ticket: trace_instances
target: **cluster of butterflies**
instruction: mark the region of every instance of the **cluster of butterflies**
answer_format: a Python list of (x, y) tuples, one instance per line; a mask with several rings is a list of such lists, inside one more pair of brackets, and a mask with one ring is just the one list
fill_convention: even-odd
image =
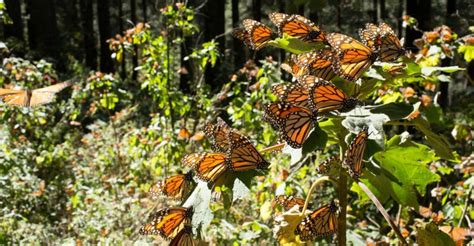
[[(212, 184), (216, 184), (226, 179), (235, 172), (242, 172), (259, 169), (265, 169), (270, 165), (257, 150), (246, 136), (243, 135), (235, 129), (231, 128), (226, 122), (219, 118), (216, 123), (207, 123), (204, 129), (204, 133), (211, 143), (212, 152), (195, 153), (185, 156), (182, 160), (183, 165), (192, 169), (184, 174), (179, 174), (169, 177), (163, 181), (151, 187), (150, 192), (153, 195), (163, 194), (171, 198), (182, 200), (188, 196), (195, 183), (193, 178), (194, 174), (198, 179)], [(142, 226), (139, 233), (143, 235), (154, 234), (158, 234), (168, 240), (172, 240), (170, 245), (195, 245), (192, 234), (192, 229), (191, 222), (193, 211), (192, 207), (174, 207), (161, 210), (151, 215), (150, 222)]]
[[(406, 53), (400, 41), (390, 26), (385, 23), (381, 23), (378, 25), (371, 23), (366, 24), (365, 28), (358, 31), (362, 42), (343, 34), (337, 33), (331, 33), (327, 34), (317, 25), (303, 16), (297, 15), (290, 15), (283, 13), (271, 13), (269, 16), (271, 22), (277, 26), (279, 36), (286, 35), (307, 42), (320, 42), (328, 45), (328, 47), (315, 51), (298, 55), (293, 55), (290, 60), (290, 67), (293, 74), (298, 77), (304, 74), (312, 74), (324, 79), (329, 80), (337, 74), (342, 78), (352, 81), (356, 80), (377, 60), (385, 62), (390, 62), (395, 60)], [(257, 21), (249, 19), (244, 19), (243, 24), (244, 28), (238, 28), (234, 29), (233, 34), (236, 38), (240, 39), (249, 47), (255, 50), (258, 50), (264, 47), (272, 40), (277, 37), (271, 28)]]
[(51, 102), (55, 99), (55, 94), (68, 87), (73, 84), (69, 81), (64, 82), (60, 83), (54, 85), (42, 88), (32, 90), (30, 89), (10, 89), (0, 88), (0, 98), (5, 104), (15, 106), (29, 107), (33, 107), (43, 105)]
[[(337, 219), (339, 208), (333, 200), (331, 203), (322, 206), (312, 212), (301, 221), (297, 226), (295, 230), (295, 234), (300, 236), (301, 241), (305, 241), (312, 240), (319, 237), (325, 237), (337, 232)], [(365, 149), (369, 134), (367, 128), (363, 128), (353, 140), (345, 154), (346, 156), (343, 163), (343, 167), (347, 169), (349, 174), (353, 179), (358, 180), (361, 174)], [(275, 202), (280, 205), (286, 210), (288, 210), (298, 205), (300, 209), (304, 207), (305, 199), (292, 196), (280, 195), (275, 198)], [(337, 155), (329, 158), (318, 166), (324, 171), (327, 171), (328, 166), (331, 163), (340, 161)]]

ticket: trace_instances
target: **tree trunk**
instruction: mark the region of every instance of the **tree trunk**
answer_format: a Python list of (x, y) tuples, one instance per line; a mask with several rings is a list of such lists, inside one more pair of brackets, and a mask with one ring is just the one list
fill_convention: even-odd
[(100, 70), (103, 72), (109, 73), (114, 71), (113, 60), (112, 62), (111, 53), (107, 41), (111, 37), (110, 28), (111, 28), (110, 23), (109, 0), (99, 0), (97, 2), (98, 24), (99, 33), (100, 49)]
[[(122, 0), (118, 0), (118, 21), (119, 25), (120, 33), (123, 34), (125, 30), (124, 29), (123, 20), (124, 16), (123, 11), (123, 5)], [(122, 79), (126, 78), (126, 65), (125, 60), (126, 62), (125, 55), (125, 51), (122, 58), (121, 62), (120, 60), (121, 65), (120, 76)]]
[(253, 19), (257, 21), (261, 21), (261, 0), (252, 0), (252, 15)]
[[(234, 70), (240, 67), (244, 64), (247, 59), (248, 54), (246, 53), (244, 49), (244, 45), (242, 41), (234, 37), (233, 39), (234, 63)], [(239, 8), (239, 0), (233, 0), (231, 1), (232, 15), (232, 26), (235, 28), (240, 26), (241, 25), (240, 21)]]
[[(38, 57), (51, 57), (59, 61), (59, 57), (60, 51), (59, 47), (60, 43), (56, 19), (56, 11), (54, 3), (54, 0), (29, 0), (27, 3), (27, 11), (30, 16), (28, 23), (29, 47), (33, 50), (37, 51)], [(58, 69), (61, 70), (65, 67), (60, 66), (63, 63), (58, 63)]]
[[(215, 39), (218, 44), (219, 51), (223, 54), (225, 50), (225, 39), (223, 34), (225, 33), (225, 1), (207, 1), (204, 11), (204, 15), (206, 16), (205, 23), (205, 40), (210, 40)], [(222, 84), (222, 80), (225, 79), (226, 73), (224, 70), (226, 68), (220, 65), (222, 58), (217, 61), (214, 67), (208, 67), (205, 72), (205, 77), (207, 83), (214, 87), (218, 87)], [(220, 36), (219, 39), (215, 37)]]
[[(133, 66), (132, 73), (132, 80), (136, 80), (137, 78), (137, 73), (135, 70), (136, 67), (138, 67), (138, 50), (136, 46), (134, 46), (134, 53), (132, 57), (132, 68)], [(130, 13), (131, 17), (130, 17), (133, 24), (136, 25), (137, 23), (136, 4), (136, 0), (130, 0)]]
[(4, 31), (5, 37), (14, 37), (20, 40), (24, 40), (23, 31), (23, 25), (21, 13), (21, 0), (5, 0), (8, 15), (9, 15), (13, 22), (13, 24), (4, 26)]
[(383, 20), (381, 21), (386, 21), (387, 16), (388, 17), (386, 8), (386, 4), (385, 0), (380, 0), (379, 5), (380, 9), (379, 14), (379, 19)]
[(147, 4), (146, 0), (142, 0), (141, 4), (142, 6), (142, 12), (143, 18), (143, 22), (147, 22)]
[[(441, 107), (441, 108), (445, 109), (450, 105), (449, 88), (449, 83), (445, 82), (441, 82), (440, 85), (440, 94), (438, 98), (438, 102)], [(451, 20), (451, 15), (453, 15), (456, 11), (456, 0), (449, 0), (447, 1), (446, 16), (446, 23), (449, 23), (450, 18)], [(441, 61), (441, 66), (445, 67), (451, 65), (452, 59), (451, 59), (447, 57)]]
[(373, 10), (372, 17), (374, 18), (372, 18), (374, 23), (377, 23), (378, 21), (378, 4), (377, 0), (372, 0), (373, 6)]
[[(431, 5), (431, 0), (406, 0), (406, 11), (407, 15), (414, 17), (418, 20), (418, 28), (424, 31), (430, 30), (432, 29), (431, 22), (432, 24)], [(406, 40), (405, 45), (408, 50), (417, 51), (417, 48), (413, 45), (413, 41), (418, 38), (422, 36), (421, 32), (417, 31), (407, 28), (406, 33)]]
[(83, 46), (85, 57), (86, 66), (92, 70), (97, 70), (97, 52), (95, 34), (93, 26), (93, 7), (92, 0), (80, 0), (81, 23), (82, 29)]

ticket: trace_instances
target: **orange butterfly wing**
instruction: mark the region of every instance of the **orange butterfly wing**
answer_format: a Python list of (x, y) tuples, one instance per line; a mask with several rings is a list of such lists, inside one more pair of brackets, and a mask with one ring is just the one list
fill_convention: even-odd
[(1, 89), (0, 90), (0, 97), (5, 104), (19, 106), (26, 106), (27, 102), (28, 92), (25, 90), (2, 89)]
[(296, 197), (283, 195), (280, 195), (275, 198), (275, 202), (282, 206), (285, 210), (288, 210), (292, 208), (297, 205), (302, 209), (305, 203), (305, 199)]
[[(313, 75), (320, 78), (327, 80), (331, 80), (335, 75), (333, 68), (333, 64), (334, 56), (331, 49), (322, 49), (317, 51), (301, 54), (296, 57), (296, 63), (300, 66), (302, 70), (307, 70), (309, 74)], [(300, 78), (303, 74), (299, 76)]]
[(228, 151), (230, 147), (230, 143), (228, 138), (228, 134), (231, 129), (225, 121), (220, 118), (217, 118), (217, 124), (207, 123), (204, 129), (204, 133), (211, 143), (211, 148), (215, 151), (220, 152), (224, 152)]
[(193, 182), (192, 176), (192, 172), (189, 172), (185, 174), (180, 174), (169, 177), (163, 181), (158, 183), (150, 188), (151, 195), (156, 196), (161, 193), (169, 197), (176, 199), (180, 199), (189, 193), (191, 186)]
[(72, 84), (72, 83), (68, 81), (66, 82), (60, 83), (50, 86), (38, 89), (33, 90), (32, 93), (29, 105), (30, 107), (38, 106), (49, 103), (53, 101), (55, 97), (55, 94)]
[(193, 213), (193, 208), (178, 207), (161, 210), (157, 212), (151, 216), (151, 222), (143, 225), (139, 232), (139, 233), (143, 235), (154, 234), (159, 234), (164, 238), (168, 240), (175, 238), (181, 229), (183, 229), (186, 224), (189, 224)]
[(231, 143), (231, 147), (228, 152), (228, 156), (230, 160), (230, 168), (234, 171), (245, 171), (257, 169), (263, 169), (267, 168), (269, 164), (256, 149), (247, 137), (244, 136), (234, 130), (231, 130), (228, 137)]
[(185, 156), (182, 160), (182, 164), (190, 167), (194, 170), (198, 178), (204, 181), (209, 182), (213, 182), (221, 175), (227, 170), (227, 159), (225, 154), (221, 153), (196, 153)]
[(350, 81), (354, 81), (360, 77), (364, 71), (368, 69), (373, 63), (377, 58), (377, 53), (375, 53), (368, 47), (356, 40), (348, 36), (342, 34), (336, 33), (332, 33), (328, 35), (327, 39), (333, 50), (335, 54), (335, 58), (333, 64), (333, 68), (336, 73), (341, 77)]
[(321, 207), (316, 210), (302, 220), (295, 230), (295, 234), (300, 236), (301, 240), (304, 241), (310, 240), (317, 237), (324, 237), (332, 234), (337, 232), (337, 215), (338, 207), (332, 201), (331, 203)]
[(269, 16), (270, 20), (278, 27), (280, 35), (284, 33), (290, 36), (295, 37), (304, 41), (309, 42), (320, 42), (325, 41), (325, 33), (315, 24), (306, 18), (302, 16), (298, 15), (289, 15), (282, 13), (271, 13)]
[(196, 244), (194, 241), (192, 232), (192, 228), (189, 226), (184, 226), (184, 227), (176, 236), (170, 243), (170, 246), (195, 246)]
[(363, 159), (368, 138), (368, 129), (365, 127), (354, 139), (351, 143), (348, 149), (347, 148), (345, 159), (343, 165), (345, 167), (348, 169), (349, 174), (352, 178), (357, 180), (360, 177), (362, 170)]
[(265, 107), (265, 112), (264, 119), (270, 122), (273, 126), (273, 127), (282, 132), (283, 136), (288, 144), (294, 148), (301, 148), (303, 144), (313, 127), (316, 121), (316, 113), (309, 110), (309, 109), (288, 104), (282, 103), (271, 103)]
[(372, 23), (367, 23), (364, 29), (359, 29), (359, 35), (363, 43), (364, 44), (369, 47), (375, 50), (379, 49), (381, 43), (378, 26)]
[(336, 110), (342, 111), (346, 111), (351, 109), (355, 107), (358, 102), (358, 100), (354, 98), (350, 98), (341, 90), (331, 83), (326, 81), (320, 81), (312, 86), (309, 91), (310, 91), (310, 97), (314, 108), (320, 113), (324, 113)]
[(251, 42), (250, 37), (248, 33), (245, 29), (241, 28), (234, 28), (232, 33), (234, 37), (244, 42), (245, 45), (249, 47), (252, 47), (251, 44), (252, 46)]
[(272, 87), (272, 93), (276, 95), (281, 101), (289, 103), (296, 106), (309, 108), (310, 106), (310, 97), (308, 89), (300, 85), (296, 84), (289, 85), (281, 84), (277, 84)]
[(250, 42), (252, 49), (256, 50), (260, 50), (261, 48), (265, 47), (268, 42), (272, 39), (274, 35), (272, 30), (270, 28), (259, 22), (251, 19), (245, 19), (243, 22), (244, 27), (248, 34)]
[(400, 41), (394, 32), (388, 24), (384, 23), (380, 23), (379, 26), (381, 41), (379, 53), (379, 58), (381, 61), (388, 62), (394, 61), (406, 53), (402, 46)]

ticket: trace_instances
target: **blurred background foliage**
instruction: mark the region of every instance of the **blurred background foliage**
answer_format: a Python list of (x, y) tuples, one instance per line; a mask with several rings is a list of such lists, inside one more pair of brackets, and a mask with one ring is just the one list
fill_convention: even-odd
[[(55, 103), (34, 109), (0, 106), (0, 243), (111, 244), (153, 243), (154, 237), (138, 236), (138, 229), (152, 211), (170, 206), (166, 198), (152, 199), (147, 193), (150, 186), (181, 169), (180, 160), (184, 155), (210, 149), (201, 130), (205, 122), (220, 116), (250, 138), (259, 150), (278, 143), (278, 135), (262, 119), (262, 105), (277, 99), (268, 89), (276, 83), (292, 81), (279, 67), (288, 54), (284, 49), (267, 48), (255, 54), (229, 34), (246, 17), (269, 23), (266, 14), (275, 11), (301, 14), (321, 24), (326, 31), (342, 32), (354, 37), (365, 22), (388, 22), (404, 40), (411, 55), (398, 64), (377, 64), (367, 72), (360, 88), (341, 80), (334, 82), (348, 93), (363, 100), (371, 115), (366, 120), (383, 133), (381, 140), (369, 142), (370, 162), (362, 178), (402, 227), (402, 233), (412, 242), (439, 235), (438, 228), (451, 236), (458, 244), (463, 242), (454, 236), (455, 232), (469, 229), (474, 218), (472, 207), (473, 157), (472, 153), (474, 50), (472, 1), (461, 0), (384, 1), (350, 1), (298, 0), (293, 2), (274, 0), (189, 1), (185, 2), (145, 0), (79, 0), (60, 2), (52, 0), (0, 0), (1, 35), (0, 52), (2, 59), (0, 86), (38, 88), (70, 79), (75, 82), (73, 87), (60, 93)], [(339, 117), (322, 122), (320, 128), (327, 133), (327, 139), (315, 139), (316, 145), (303, 149), (303, 159), (291, 151), (264, 154), (271, 164), (269, 172), (252, 180), (249, 192), (229, 206), (220, 200), (211, 203), (213, 218), (200, 234), (202, 240), (215, 245), (275, 244), (272, 216), (279, 211), (270, 204), (276, 194), (291, 194), (305, 197), (309, 187), (319, 175), (316, 168), (321, 160), (339, 152), (337, 145), (348, 143), (344, 137), (358, 124), (355, 119)], [(362, 191), (354, 184), (349, 192), (348, 211), (348, 241), (353, 244), (371, 244), (393, 240), (390, 228)], [(312, 198), (315, 204), (335, 197), (334, 187), (325, 184)], [(409, 163), (417, 173), (408, 173), (400, 163)], [(383, 105), (380, 109), (367, 107), (372, 104)], [(325, 238), (320, 243), (331, 243), (333, 238)], [(394, 176), (399, 182), (392, 187)], [(391, 171), (384, 174), (379, 168)]]

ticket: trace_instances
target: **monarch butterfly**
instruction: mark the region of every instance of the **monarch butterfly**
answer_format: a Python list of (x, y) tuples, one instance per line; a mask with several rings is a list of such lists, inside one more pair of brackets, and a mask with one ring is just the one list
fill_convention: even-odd
[(185, 156), (182, 160), (183, 165), (191, 167), (195, 172), (198, 178), (204, 181), (209, 182), (213, 182), (222, 174), (227, 170), (227, 163), (228, 161), (224, 153), (196, 153)]
[(234, 28), (232, 34), (234, 37), (244, 42), (245, 45), (249, 47), (252, 47), (250, 37), (248, 33), (245, 29), (241, 28)]
[(303, 86), (298, 84), (284, 85), (286, 84), (277, 84), (272, 87), (272, 93), (276, 95), (281, 101), (286, 102), (292, 105), (307, 108), (311, 107), (310, 103), (310, 99), (309, 90)]
[[(307, 73), (326, 80), (330, 80), (336, 75), (332, 67), (334, 56), (330, 48), (326, 48), (317, 51), (305, 53), (296, 56), (295, 61), (298, 67), (299, 66), (301, 71), (307, 71)], [(305, 74), (299, 74), (299, 78)]]
[(22, 90), (12, 89), (0, 89), (0, 98), (5, 104), (19, 106), (28, 107), (32, 107), (41, 105), (46, 104), (52, 102), (55, 97), (55, 94), (67, 87), (73, 84), (69, 81), (65, 81), (67, 82), (60, 83), (50, 86), (38, 89), (31, 90), (31, 89)]
[(405, 50), (402, 46), (400, 41), (392, 29), (388, 24), (384, 23), (380, 23), (379, 25), (381, 40), (380, 48), (379, 53), (379, 58), (381, 61), (388, 62), (393, 61), (397, 59), (404, 54), (405, 54)]
[(170, 246), (195, 246), (196, 244), (194, 241), (192, 231), (192, 227), (187, 225), (184, 226), (184, 227), (176, 236), (170, 243)]
[(168, 240), (175, 238), (180, 231), (185, 225), (190, 224), (193, 213), (193, 208), (179, 207), (173, 207), (164, 209), (157, 212), (151, 216), (151, 222), (146, 224), (142, 226), (139, 232), (141, 235), (158, 234), (164, 238)]
[(359, 178), (362, 171), (362, 167), (364, 154), (368, 137), (368, 130), (365, 126), (358, 134), (351, 143), (345, 155), (345, 159), (343, 164), (348, 170), (349, 174), (352, 178), (357, 180)]
[(325, 41), (325, 33), (315, 24), (311, 21), (304, 17), (299, 15), (290, 15), (282, 13), (272, 13), (268, 15), (270, 19), (278, 28), (280, 36), (284, 33), (290, 36), (295, 37), (302, 40), (306, 42), (320, 42)]
[(321, 207), (314, 211), (309, 215), (305, 217), (297, 227), (295, 231), (295, 234), (300, 236), (301, 240), (304, 241), (310, 240), (316, 237), (324, 237), (337, 232), (337, 215), (338, 209), (337, 205), (333, 202)]
[(372, 23), (367, 23), (364, 29), (359, 29), (359, 35), (363, 43), (367, 46), (371, 48), (375, 51), (376, 50), (380, 47), (381, 43), (381, 41), (379, 33), (379, 27), (376, 25)]
[(270, 28), (263, 24), (257, 21), (250, 19), (244, 19), (243, 22), (244, 27), (248, 35), (248, 38), (250, 42), (250, 47), (255, 50), (258, 50), (266, 46), (267, 43), (274, 38), (274, 34), (272, 30)]
[(231, 128), (228, 126), (226, 122), (219, 117), (217, 119), (217, 123), (213, 124), (209, 122), (206, 125), (204, 129), (204, 133), (211, 143), (211, 147), (214, 151), (221, 152), (226, 152), (229, 150), (230, 144), (228, 137), (229, 132)]
[(297, 64), (296, 60), (297, 56), (293, 54), (285, 62), (281, 64), (281, 68), (292, 75), (295, 78), (309, 73), (310, 72), (306, 69), (302, 69), (304, 68)]
[(333, 167), (333, 163), (339, 161), (339, 157), (336, 155), (333, 156), (320, 163), (317, 168), (318, 169), (318, 173), (323, 174), (328, 174), (331, 170)]
[(269, 121), (273, 127), (282, 132), (284, 140), (293, 148), (301, 148), (317, 119), (316, 112), (307, 108), (296, 106), (286, 103), (271, 103), (265, 107), (264, 120)]
[(392, 29), (388, 24), (384, 23), (380, 23), (378, 26), (372, 23), (367, 23), (364, 29), (359, 29), (359, 34), (364, 44), (371, 48), (378, 53), (379, 60), (386, 62), (390, 62), (395, 60), (399, 57), (405, 53), (405, 51), (400, 41)]
[(346, 111), (352, 109), (356, 106), (359, 101), (355, 98), (347, 96), (343, 91), (338, 88), (333, 84), (327, 81), (317, 78), (314, 76), (309, 75), (301, 78), (300, 83), (310, 86), (309, 92), (310, 98), (312, 105), (319, 113), (325, 113), (336, 110), (342, 111)]
[(231, 129), (228, 134), (228, 138), (230, 142), (230, 147), (227, 153), (229, 160), (230, 165), (230, 169), (234, 171), (244, 171), (256, 169), (263, 169), (268, 168), (269, 164), (256, 149), (253, 145), (248, 138), (242, 135), (235, 130)]
[(181, 199), (188, 194), (193, 183), (192, 171), (190, 171), (185, 174), (179, 174), (169, 177), (162, 181), (151, 187), (149, 192), (152, 196), (156, 196), (161, 193), (169, 197), (176, 199)]
[(278, 195), (275, 199), (275, 202), (280, 205), (286, 210), (288, 210), (292, 208), (297, 205), (302, 209), (305, 203), (305, 199), (291, 196), (282, 195)]
[(341, 77), (350, 81), (354, 81), (360, 77), (364, 71), (370, 67), (374, 63), (377, 58), (378, 54), (370, 48), (366, 46), (358, 41), (348, 36), (342, 34), (336, 33), (332, 33), (328, 35), (327, 39), (335, 55), (335, 58), (332, 64), (335, 72)]

